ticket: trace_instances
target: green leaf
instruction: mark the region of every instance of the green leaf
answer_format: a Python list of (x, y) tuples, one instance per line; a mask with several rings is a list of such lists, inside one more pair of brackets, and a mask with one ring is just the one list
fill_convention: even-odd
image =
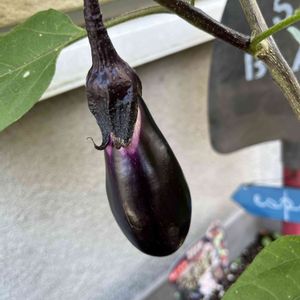
[(293, 26), (292, 26), (287, 29), (290, 34), (294, 37), (296, 41), (300, 44), (300, 30), (297, 28)]
[(224, 296), (223, 300), (296, 300), (300, 299), (300, 236), (286, 236), (280, 238), (272, 243), (261, 251), (250, 266), (246, 270)]
[(69, 18), (64, 14), (54, 10), (47, 10), (36, 14), (10, 32), (0, 37), (0, 131), (17, 120), (29, 110), (40, 98), (49, 85), (54, 73), (56, 60), (58, 55), (63, 48), (69, 44), (85, 36), (86, 32), (82, 28), (75, 26)]

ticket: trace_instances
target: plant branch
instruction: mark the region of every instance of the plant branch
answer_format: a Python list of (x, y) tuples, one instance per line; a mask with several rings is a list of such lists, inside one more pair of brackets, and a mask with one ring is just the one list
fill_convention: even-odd
[(255, 49), (258, 44), (265, 39), (274, 34), (300, 21), (300, 11), (298, 10), (296, 10), (294, 14), (291, 16), (283, 20), (269, 28), (265, 31), (260, 34), (256, 35), (253, 39), (251, 43), (251, 47), (252, 47)]
[[(172, 13), (171, 11), (166, 8), (159, 5), (155, 5), (157, 6), (152, 6), (135, 10), (133, 11), (127, 12), (116, 17), (107, 20), (106, 19), (104, 23), (107, 28), (111, 27), (130, 20), (149, 15), (153, 14), (166, 13)], [(194, 6), (195, 2), (195, 0), (188, 0), (187, 2), (193, 6)]]
[[(273, 79), (277, 84), (287, 99), (299, 119), (300, 119), (300, 86), (298, 80), (281, 53), (272, 37), (268, 37), (257, 45), (255, 49), (253, 49), (253, 55), (262, 60), (266, 65)], [(253, 38), (268, 30), (266, 22), (256, 1), (257, 0), (240, 0), (240, 2), (247, 20), (251, 28)]]
[(152, 6), (140, 9), (135, 10), (107, 20), (104, 23), (107, 28), (111, 27), (130, 20), (149, 15), (153, 14), (162, 13), (170, 13), (170, 11), (163, 7), (158, 5), (156, 6)]
[(239, 32), (226, 26), (215, 20), (206, 14), (201, 10), (182, 0), (155, 0), (155, 1), (193, 25), (198, 28), (244, 51), (248, 52), (250, 43), (250, 37)]

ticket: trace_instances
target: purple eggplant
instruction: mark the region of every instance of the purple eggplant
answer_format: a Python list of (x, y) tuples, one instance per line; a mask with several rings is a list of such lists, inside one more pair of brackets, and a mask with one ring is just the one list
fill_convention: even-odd
[(191, 214), (191, 203), (189, 190), (180, 166), (170, 147), (152, 118), (143, 100), (139, 99), (138, 115), (132, 140), (129, 146), (117, 149), (110, 143), (105, 150), (106, 172), (106, 184), (108, 197), (111, 209), (120, 227), (131, 242), (142, 251), (150, 255), (161, 256), (170, 254), (177, 250), (184, 241), (189, 229)]
[(102, 133), (102, 142), (101, 146), (94, 145), (97, 150), (104, 150), (106, 167), (106, 186), (109, 203), (113, 214), (122, 231), (135, 247), (147, 254), (157, 256), (169, 255), (178, 249), (184, 241), (189, 229), (191, 217), (191, 202), (189, 189), (180, 166), (178, 162), (166, 140), (155, 123), (142, 98), (142, 86), (137, 74), (119, 57), (112, 44), (103, 23), (99, 5), (97, 0), (85, 0), (85, 16), (89, 40), (91, 44), (93, 63), (87, 77), (87, 96), (89, 107), (96, 119)]

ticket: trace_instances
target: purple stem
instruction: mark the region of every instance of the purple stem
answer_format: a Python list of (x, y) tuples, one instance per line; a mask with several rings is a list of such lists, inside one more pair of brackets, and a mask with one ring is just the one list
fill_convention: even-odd
[(108, 35), (107, 31), (104, 25), (100, 7), (98, 0), (84, 0), (84, 15), (86, 26), (86, 28), (91, 47), (93, 66), (106, 65), (112, 63), (115, 59), (117, 54)]

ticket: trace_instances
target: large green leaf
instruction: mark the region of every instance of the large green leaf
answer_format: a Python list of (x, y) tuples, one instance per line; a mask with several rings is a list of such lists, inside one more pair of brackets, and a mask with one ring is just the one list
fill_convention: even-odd
[(272, 243), (267, 247), (257, 256), (253, 262), (240, 277), (237, 282), (233, 285), (225, 295), (223, 299), (228, 300), (300, 300), (300, 236), (286, 236), (280, 238)]
[(67, 45), (86, 35), (85, 30), (74, 25), (70, 19), (64, 14), (54, 10), (47, 10), (36, 14), (4, 36), (0, 37), (0, 131), (24, 115), (40, 98), (48, 86), (54, 74), (56, 58), (61, 50)]

